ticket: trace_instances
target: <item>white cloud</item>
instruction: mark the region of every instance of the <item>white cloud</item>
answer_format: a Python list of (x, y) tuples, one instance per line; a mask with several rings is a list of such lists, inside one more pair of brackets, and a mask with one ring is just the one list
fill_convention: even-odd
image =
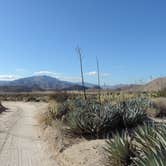
[(44, 70), (40, 71), (34, 72), (34, 75), (50, 75), (55, 76), (62, 75), (59, 73), (53, 72), (51, 71)]
[(66, 76), (60, 73), (58, 73), (46, 70), (42, 70), (40, 71), (34, 72), (34, 75), (47, 75), (58, 78), (59, 79), (65, 81), (76, 82), (80, 82), (81, 80), (81, 78), (76, 76)]
[(0, 75), (0, 81), (12, 81), (17, 79), (21, 77), (20, 76), (14, 75)]
[[(91, 76), (97, 76), (97, 72), (96, 71), (92, 71), (87, 73), (84, 75)], [(108, 73), (101, 73), (99, 74), (103, 77), (108, 77), (112, 74)]]
[(87, 73), (84, 75), (91, 76), (96, 76), (97, 74), (97, 72), (96, 71), (92, 71)]

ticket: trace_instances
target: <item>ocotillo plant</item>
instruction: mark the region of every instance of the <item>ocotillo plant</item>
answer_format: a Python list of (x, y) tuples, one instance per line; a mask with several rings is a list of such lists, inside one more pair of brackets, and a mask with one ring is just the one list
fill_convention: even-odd
[(76, 49), (76, 50), (79, 56), (80, 62), (80, 69), (81, 73), (82, 83), (84, 95), (85, 101), (87, 99), (86, 95), (86, 91), (84, 79), (83, 68), (82, 59), (82, 55), (81, 50), (78, 46)]

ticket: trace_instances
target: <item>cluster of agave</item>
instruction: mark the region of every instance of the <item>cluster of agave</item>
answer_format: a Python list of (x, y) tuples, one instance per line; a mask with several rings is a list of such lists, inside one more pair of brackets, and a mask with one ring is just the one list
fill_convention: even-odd
[(75, 110), (69, 113), (68, 121), (72, 132), (73, 132), (76, 134), (85, 136), (96, 137), (98, 138), (102, 136), (107, 136), (104, 134), (107, 134), (116, 128), (120, 122), (120, 118), (118, 110), (114, 107), (116, 106), (107, 105), (109, 106), (103, 106), (99, 104), (89, 103), (83, 108), (78, 108)]
[(77, 99), (71, 100), (67, 100), (64, 102), (58, 102), (55, 100), (51, 100), (49, 106), (48, 111), (49, 109), (50, 114), (52, 114), (54, 119), (62, 120), (63, 116), (66, 116), (68, 113), (76, 108), (80, 107), (84, 108), (84, 106), (85, 106), (87, 102), (84, 100), (79, 98)]
[(112, 131), (119, 130), (124, 128), (128, 128), (137, 126), (139, 124), (143, 123), (147, 118), (147, 116), (145, 110), (149, 105), (149, 101), (145, 99), (138, 99), (140, 98), (136, 99), (129, 100), (116, 104), (113, 105), (109, 103), (105, 104), (101, 104), (93, 101), (93, 102), (86, 101), (82, 102), (78, 101), (78, 102), (72, 109), (72, 111), (69, 111), (68, 115), (67, 120), (72, 132), (73, 132), (80, 135), (88, 136), (100, 138), (101, 137), (106, 137), (110, 136), (111, 133), (112, 135)]
[(122, 110), (122, 113), (123, 123), (126, 128), (133, 127), (137, 126), (137, 124), (141, 124), (146, 118), (146, 110), (152, 105), (150, 100), (146, 98), (135, 98), (137, 99), (126, 100), (128, 101), (120, 102), (120, 104), (118, 106), (120, 110), (121, 112)]
[(158, 125), (145, 125), (144, 127), (140, 127), (136, 130), (132, 136), (126, 133), (122, 134), (123, 135), (118, 134), (114, 136), (114, 139), (110, 140), (107, 141), (105, 149), (108, 156), (108, 159), (106, 165), (127, 166), (127, 165), (132, 166), (165, 166), (166, 164), (165, 155), (166, 157), (166, 125), (162, 124)]

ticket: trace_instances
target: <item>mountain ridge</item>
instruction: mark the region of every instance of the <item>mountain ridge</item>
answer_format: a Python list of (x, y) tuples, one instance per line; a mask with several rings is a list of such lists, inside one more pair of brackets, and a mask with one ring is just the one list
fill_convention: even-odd
[[(27, 77), (11, 81), (0, 81), (0, 92), (4, 91), (11, 92), (9, 91), (15, 92), (28, 91), (38, 91), (57, 90), (82, 90), (83, 88), (82, 84), (79, 82), (74, 83), (74, 82), (63, 81), (56, 78), (45, 75), (41, 76), (35, 76)], [(111, 86), (102, 86), (103, 89), (113, 90), (130, 91), (156, 91), (166, 88), (166, 77), (162, 77), (153, 80), (143, 85), (135, 84), (119, 84)], [(94, 84), (85, 82), (85, 88), (88, 89), (97, 89), (98, 86)]]
[[(77, 83), (65, 81), (60, 80), (54, 77), (52, 77), (45, 75), (41, 75), (43, 76), (34, 76), (22, 78), (16, 80), (10, 81), (0, 81), (0, 91), (4, 91), (11, 92), (9, 91), (15, 92), (20, 91), (18, 92), (25, 91), (39, 91), (56, 90), (82, 90), (83, 88), (81, 84), (79, 83)], [(93, 87), (91, 83), (91, 87), (86, 86), (86, 83), (85, 86), (86, 88), (91, 88)]]

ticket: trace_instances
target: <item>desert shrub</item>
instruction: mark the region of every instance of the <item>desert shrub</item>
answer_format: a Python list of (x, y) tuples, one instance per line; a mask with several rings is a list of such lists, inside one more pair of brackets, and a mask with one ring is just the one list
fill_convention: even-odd
[(58, 103), (54, 101), (50, 102), (50, 103), (48, 108), (49, 112), (54, 120), (63, 120), (65, 116), (68, 112), (70, 109), (70, 105), (66, 102), (62, 103)]
[(50, 112), (45, 112), (41, 118), (40, 119), (40, 123), (43, 124), (47, 126), (52, 126), (53, 119), (52, 114), (48, 113)]
[(7, 108), (2, 105), (1, 100), (0, 103), (0, 113), (1, 113), (7, 110)]
[(157, 96), (160, 97), (166, 97), (166, 88), (161, 89), (159, 92), (158, 90)]
[(85, 105), (86, 106), (87, 101), (79, 98), (75, 98), (77, 99), (71, 100), (69, 99), (63, 102), (58, 102), (54, 100), (51, 100), (48, 108), (49, 111), (52, 115), (53, 119), (64, 120), (66, 120), (66, 117), (68, 117), (68, 113), (71, 112), (72, 112), (77, 108), (82, 107), (83, 109)]
[(146, 112), (148, 116), (154, 118), (159, 116), (160, 112), (160, 110), (156, 108), (152, 107), (148, 109), (147, 110)]
[(120, 135), (118, 132), (112, 139), (106, 141), (106, 146), (104, 148), (106, 152), (107, 156), (107, 160), (106, 165), (109, 166), (113, 165), (118, 166), (127, 166), (131, 164), (132, 162), (132, 158), (134, 157), (134, 153), (135, 149), (133, 144), (132, 143), (131, 137), (126, 133), (125, 132)]
[(57, 92), (55, 93), (50, 95), (50, 100), (53, 100), (59, 103), (63, 103), (64, 102), (69, 98), (69, 94), (66, 92)]
[(24, 101), (29, 102), (40, 102), (40, 101), (39, 97), (33, 96), (28, 96), (30, 97), (26, 97), (24, 100)]
[(156, 117), (162, 117), (166, 116), (166, 99), (164, 98), (158, 98), (154, 100), (153, 103), (153, 108), (156, 109), (157, 113), (156, 111)]
[(58, 103), (54, 101), (52, 101), (49, 103), (48, 110), (49, 114), (51, 114), (53, 119), (55, 119), (58, 112)]

